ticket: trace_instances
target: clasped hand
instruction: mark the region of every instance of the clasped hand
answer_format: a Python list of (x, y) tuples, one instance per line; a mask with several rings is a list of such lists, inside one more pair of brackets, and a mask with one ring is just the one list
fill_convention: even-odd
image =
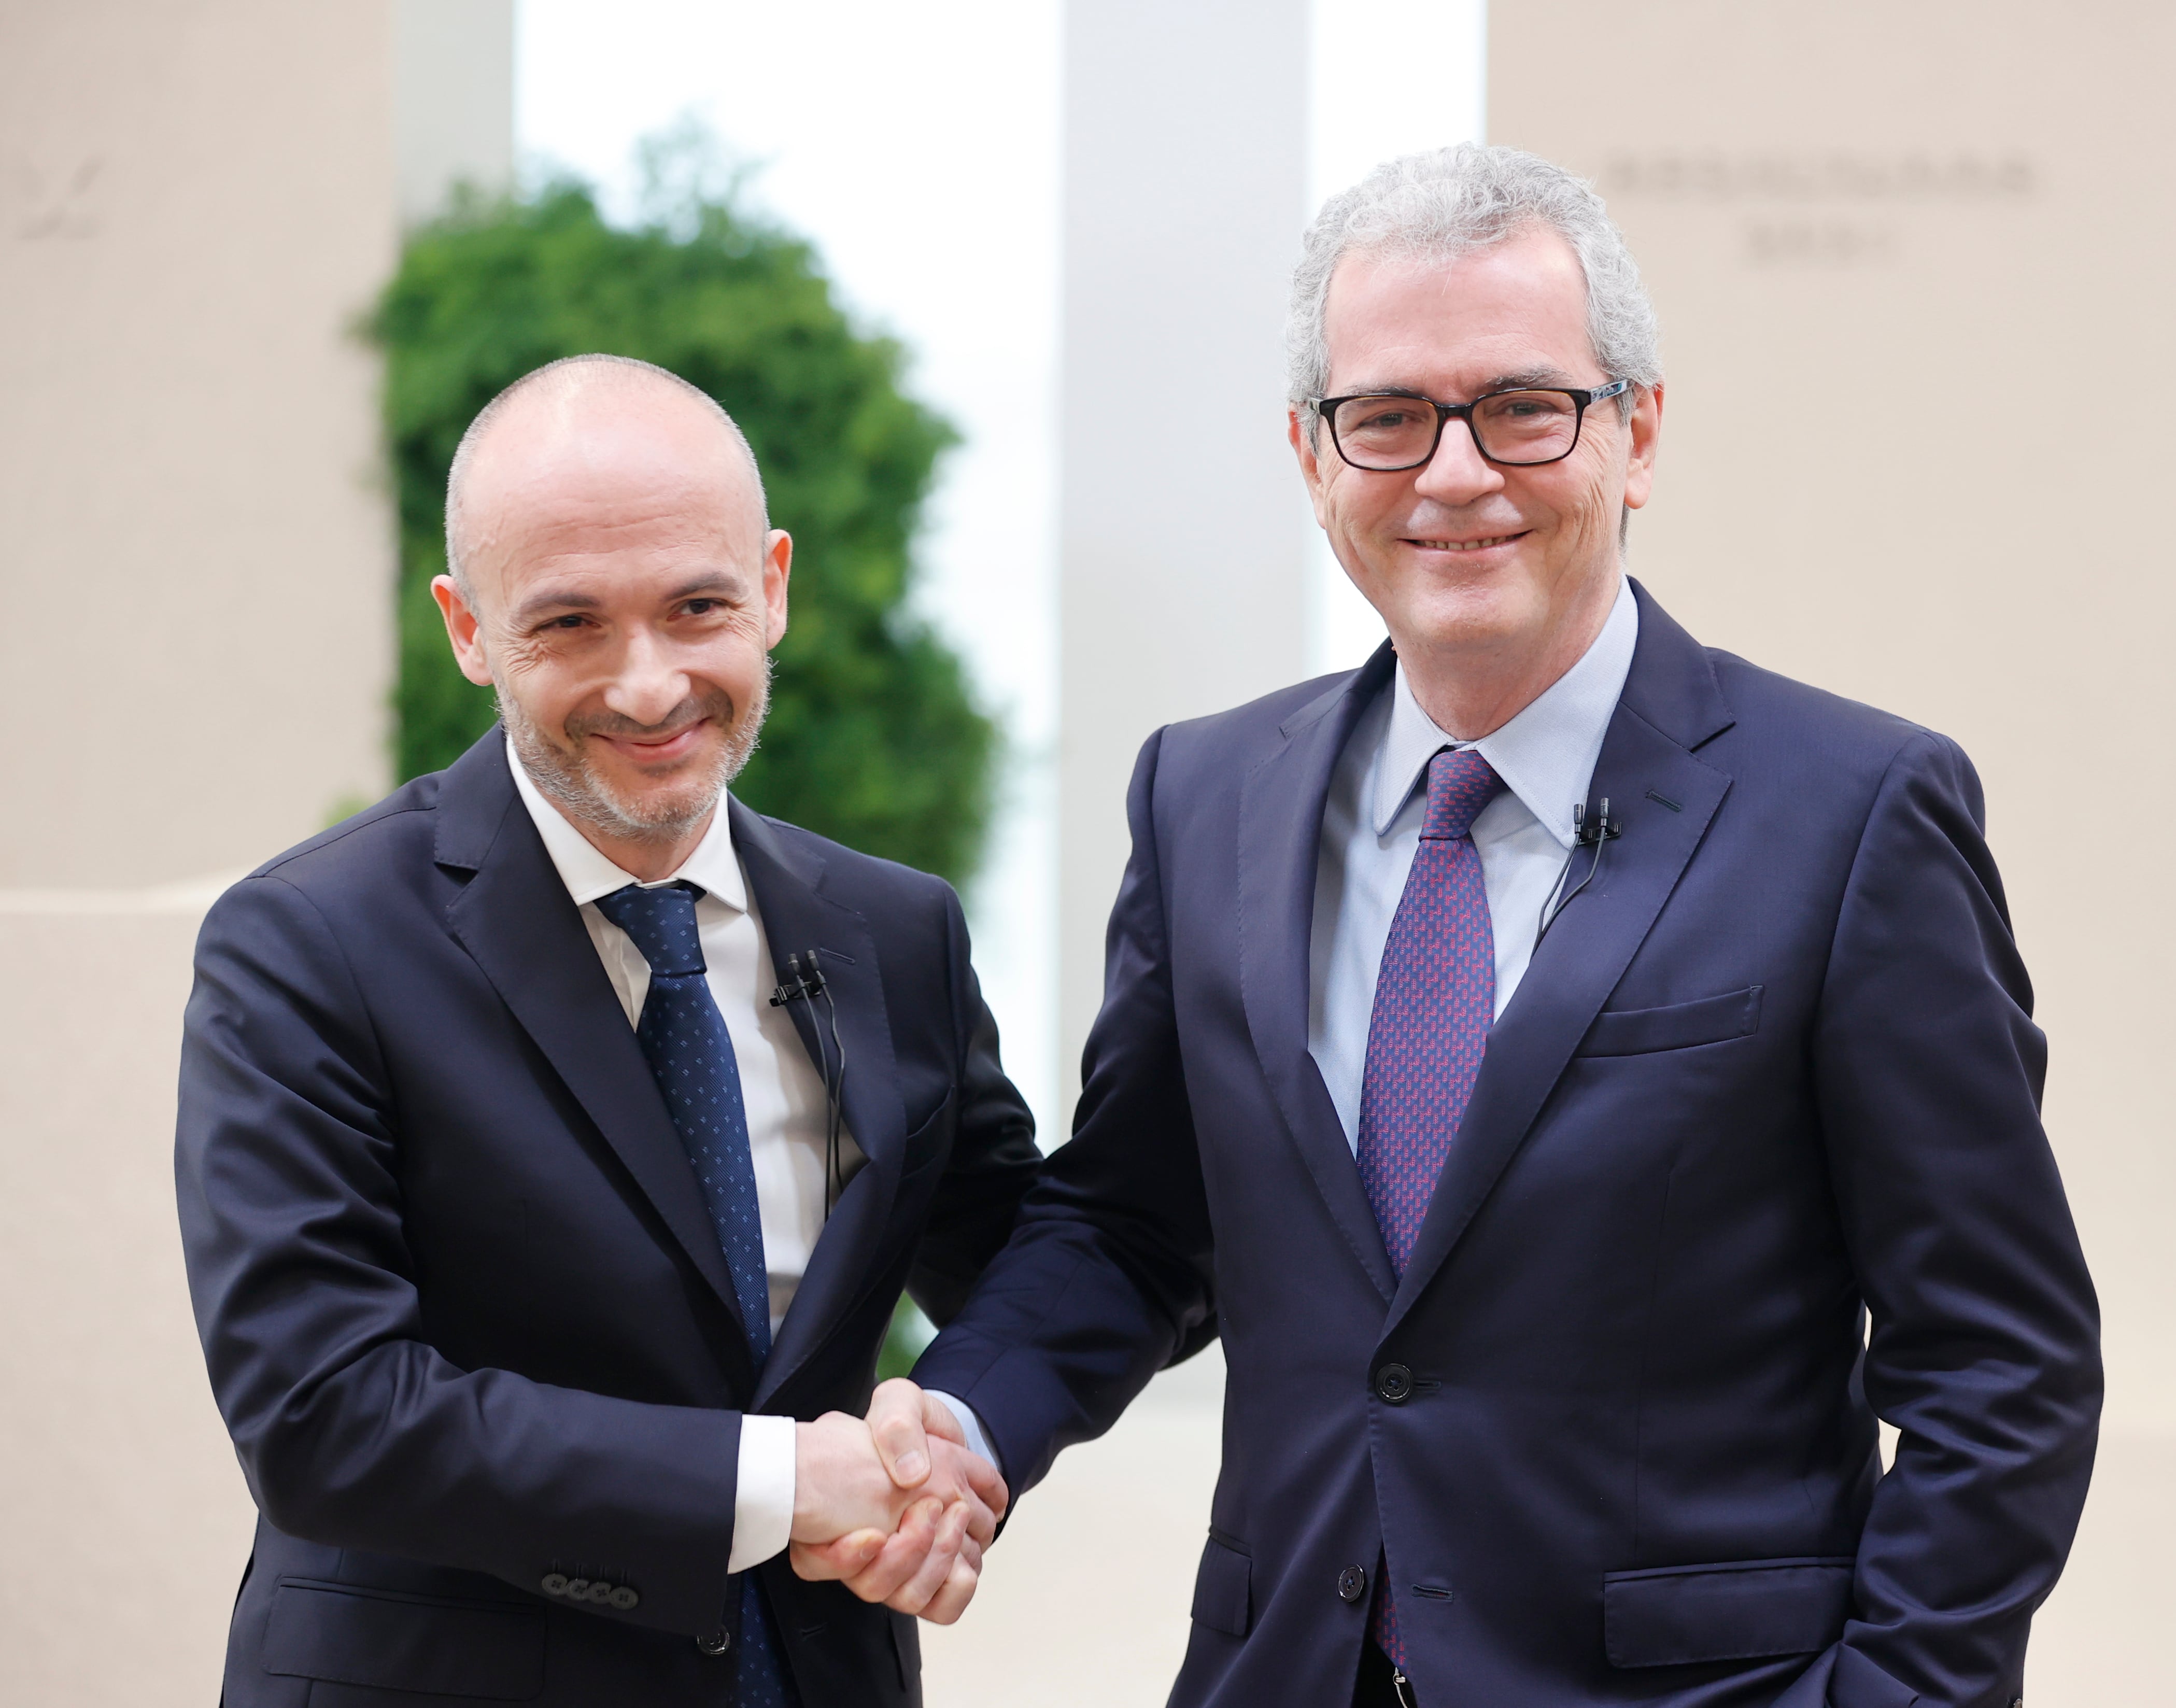
[(968, 1449), (951, 1410), (902, 1378), (878, 1387), (866, 1421), (835, 1412), (797, 1427), (795, 1506), (790, 1557), (795, 1572), (806, 1580), (839, 1580), (857, 1596), (943, 1624), (956, 1621), (975, 1593), (982, 1556), (1006, 1508), (1009, 1491), (995, 1468)]

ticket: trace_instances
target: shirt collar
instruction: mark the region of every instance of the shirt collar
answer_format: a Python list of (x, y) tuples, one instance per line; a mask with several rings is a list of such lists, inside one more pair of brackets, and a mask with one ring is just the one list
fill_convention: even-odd
[[(577, 906), (590, 903), (639, 880), (607, 857), (542, 794), (519, 760), (510, 740), (506, 743), (507, 759), (518, 791), (563, 884)], [(724, 796), (701, 841), (681, 868), (660, 884), (686, 879), (737, 912), (747, 910), (745, 880), (733, 847)]]
[(1372, 798), (1374, 828), (1378, 837), (1386, 835), (1435, 753), (1445, 747), (1475, 747), (1537, 821), (1567, 850), (1574, 845), (1573, 805), (1584, 802), (1604, 736), (1629, 671), (1638, 634), (1637, 605), (1628, 582), (1621, 579), (1618, 596), (1599, 634), (1584, 655), (1561, 677), (1499, 730), (1476, 742), (1462, 742), (1444, 732), (1417, 704), (1401, 662), (1395, 672), (1390, 720), (1380, 750)]

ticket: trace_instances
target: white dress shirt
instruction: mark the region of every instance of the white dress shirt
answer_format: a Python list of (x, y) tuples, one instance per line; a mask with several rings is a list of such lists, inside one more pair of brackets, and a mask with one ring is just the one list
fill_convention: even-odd
[(1586, 803), (1594, 768), (1629, 668), (1638, 634), (1637, 605), (1628, 582), (1624, 582), (1597, 639), (1564, 675), (1494, 733), (1469, 743), (1444, 734), (1417, 704), (1401, 663), (1390, 687), (1362, 715), (1335, 767), (1320, 834), (1310, 950), (1309, 1047), (1355, 1151), (1374, 994), (1383, 952), (1417, 850), (1426, 803), (1425, 768), (1442, 748), (1476, 748), (1507, 786), (1474, 819), (1471, 835), (1481, 859), (1496, 957), (1495, 1014), (1500, 1016), (1524, 975), (1537, 940), (1540, 915), (1574, 846), (1573, 806)]
[[(770, 1325), (774, 1335), (784, 1319), (824, 1224), (826, 1099), (823, 1083), (786, 1010), (768, 1003), (776, 981), (760, 917), (753, 905), (722, 802), (702, 841), (679, 869), (659, 884), (686, 880), (704, 890), (694, 906), (709, 987), (731, 1037), (742, 1085), (768, 1273)], [(650, 967), (630, 938), (597, 909), (595, 900), (637, 881), (597, 850), (537, 789), (508, 744), (508, 758), (518, 791), (579, 913), (631, 1027), (638, 1022), (650, 982)], [(740, 1573), (781, 1551), (790, 1538), (795, 1495), (795, 1420), (748, 1413), (743, 1419), (738, 1455), (734, 1531), (726, 1571)], [(841, 1134), (840, 1167), (848, 1178), (865, 1161), (850, 1134)]]

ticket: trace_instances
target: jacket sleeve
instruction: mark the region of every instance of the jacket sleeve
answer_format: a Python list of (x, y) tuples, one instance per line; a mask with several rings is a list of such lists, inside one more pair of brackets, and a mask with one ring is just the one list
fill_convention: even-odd
[(2021, 1694), (2028, 1622), (2060, 1573), (2082, 1508), (2094, 1451), (2102, 1390), (2097, 1303), (2038, 1111), (2046, 1054), (1983, 827), (1980, 784), (1963, 753), (1943, 738), (1923, 734), (1896, 755), (1873, 804), (1842, 901), (1814, 1036), (1813, 1069), (1836, 1203), (1871, 1323), (1863, 1387), (1874, 1412), (1900, 1431), (1893, 1468), (1879, 1482), (1857, 1558), (1855, 1613), (1823, 1672), (1834, 1708), (1901, 1708), (1905, 1704), (2008, 1704)]
[(960, 1313), (917, 1363), (915, 1379), (964, 1400), (982, 1421), (1015, 1494), (1039, 1482), (1060, 1450), (1102, 1433), (1158, 1370), (1205, 1345), (1215, 1334), (1210, 1219), (1178, 1047), (1153, 805), (1161, 732), (1143, 748), (1128, 796), (1132, 851), (1107, 931), (1104, 1001), (1084, 1053), (1082, 1091), (1071, 1140), (1047, 1159), (1008, 1243)]
[(997, 1025), (983, 998), (972, 965), (966, 923), (957, 896), (945, 889), (945, 950), (956, 1018), (955, 1101), (957, 1108), (950, 1153), (910, 1272), (907, 1292), (935, 1324), (946, 1325), (956, 1316), (977, 1280), (1007, 1242), (1022, 1200), (1042, 1167), (1032, 1115), (1001, 1064)]
[(367, 1006), (334, 932), (297, 888), (271, 875), (244, 881), (215, 906), (201, 932), (184, 1031), (177, 1150), (178, 1209), (193, 1301), (213, 1388), (253, 1498), (270, 1524), (296, 1538), (490, 1573), (530, 1591), (552, 1570), (601, 1577), (637, 1591), (638, 1607), (588, 1610), (637, 1624), (691, 1633), (725, 1623), (741, 1417), (735, 1412), (634, 1402), (534, 1382), (503, 1370), (459, 1368), (430, 1345), (403, 1221), (398, 1115)]

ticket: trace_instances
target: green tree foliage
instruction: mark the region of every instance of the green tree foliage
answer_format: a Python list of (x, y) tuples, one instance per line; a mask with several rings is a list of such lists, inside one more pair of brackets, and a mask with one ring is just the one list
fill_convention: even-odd
[(716, 397), (746, 432), (763, 469), (774, 523), (795, 536), (791, 630), (778, 649), (771, 712), (758, 753), (734, 789), (750, 805), (860, 848), (961, 881), (972, 871), (987, 817), (995, 730), (972, 703), (958, 658), (906, 610), (914, 525), (950, 428), (900, 390), (900, 351), (851, 328), (808, 245), (743, 211), (735, 195), (689, 189), (636, 230), (608, 225), (586, 187), (562, 182), (521, 200), (465, 206), (412, 237), (368, 329), (386, 356), (385, 417), (399, 501), (401, 555), (397, 761), (403, 777), (443, 767), (492, 722), (492, 695), (466, 682), (453, 664), (428, 584), (444, 567), (442, 499), (448, 465), (466, 423), (500, 389), (544, 362), (597, 351), (648, 359)]

